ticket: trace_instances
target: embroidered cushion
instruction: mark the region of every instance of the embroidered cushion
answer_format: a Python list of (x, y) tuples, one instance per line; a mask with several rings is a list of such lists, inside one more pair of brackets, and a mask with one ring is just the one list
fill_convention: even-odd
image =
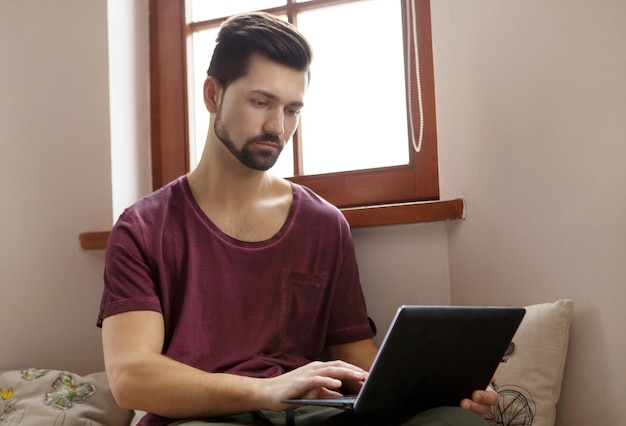
[(55, 370), (28, 369), (20, 371), (16, 370), (0, 371), (0, 424), (9, 424), (13, 426), (47, 425), (60, 426), (124, 426), (130, 424), (133, 415), (132, 411), (120, 408), (114, 401), (104, 372), (96, 373), (82, 377), (73, 373)]
[(569, 327), (574, 301), (567, 299), (549, 303), (526, 306), (527, 312), (513, 339), (515, 349), (506, 362), (501, 364), (495, 373), (496, 387), (500, 397), (499, 403), (486, 418), (490, 426), (554, 426), (556, 414), (556, 405), (560, 398), (562, 378), (568, 345)]

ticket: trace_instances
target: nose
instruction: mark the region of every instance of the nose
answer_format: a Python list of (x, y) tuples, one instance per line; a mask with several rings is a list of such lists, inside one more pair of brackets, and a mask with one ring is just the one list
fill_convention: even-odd
[(280, 108), (273, 108), (268, 111), (267, 116), (264, 125), (264, 130), (265, 132), (277, 135), (281, 135), (285, 132), (284, 119), (284, 111)]

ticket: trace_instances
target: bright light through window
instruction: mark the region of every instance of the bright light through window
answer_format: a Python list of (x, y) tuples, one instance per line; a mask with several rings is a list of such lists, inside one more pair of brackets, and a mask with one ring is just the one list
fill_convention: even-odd
[(316, 174), (374, 168), (404, 164), (408, 163), (409, 159), (402, 33), (400, 1), (378, 0), (351, 3), (302, 12), (298, 17), (298, 27), (312, 44), (314, 55), (311, 84), (305, 99), (305, 108), (302, 114), (302, 129), (304, 174)]

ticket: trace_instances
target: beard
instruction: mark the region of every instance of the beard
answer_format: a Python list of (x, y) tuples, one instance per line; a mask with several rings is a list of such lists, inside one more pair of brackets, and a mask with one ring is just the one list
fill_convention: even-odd
[[(218, 111), (215, 121), (214, 130), (217, 137), (235, 158), (243, 165), (254, 170), (266, 171), (272, 167), (276, 162), (284, 146), (277, 135), (273, 134), (263, 134), (252, 137), (246, 140), (240, 151), (236, 148), (221, 118), (221, 111)], [(276, 150), (258, 150), (254, 149), (258, 142), (272, 142), (278, 149)]]

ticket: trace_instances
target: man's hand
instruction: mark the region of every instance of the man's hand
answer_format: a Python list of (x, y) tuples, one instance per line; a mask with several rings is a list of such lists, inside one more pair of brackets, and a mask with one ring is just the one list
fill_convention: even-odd
[(461, 408), (471, 411), (480, 416), (483, 416), (489, 413), (492, 407), (498, 403), (499, 396), (491, 386), (488, 386), (487, 390), (477, 390), (473, 392), (471, 399), (463, 399), (460, 404)]
[(266, 409), (277, 411), (284, 410), (290, 406), (279, 402), (284, 399), (305, 398), (315, 398), (341, 395), (338, 391), (344, 384), (349, 383), (360, 388), (368, 375), (366, 371), (354, 365), (341, 361), (321, 362), (317, 361), (308, 364), (297, 369), (279, 376), (265, 380)]

